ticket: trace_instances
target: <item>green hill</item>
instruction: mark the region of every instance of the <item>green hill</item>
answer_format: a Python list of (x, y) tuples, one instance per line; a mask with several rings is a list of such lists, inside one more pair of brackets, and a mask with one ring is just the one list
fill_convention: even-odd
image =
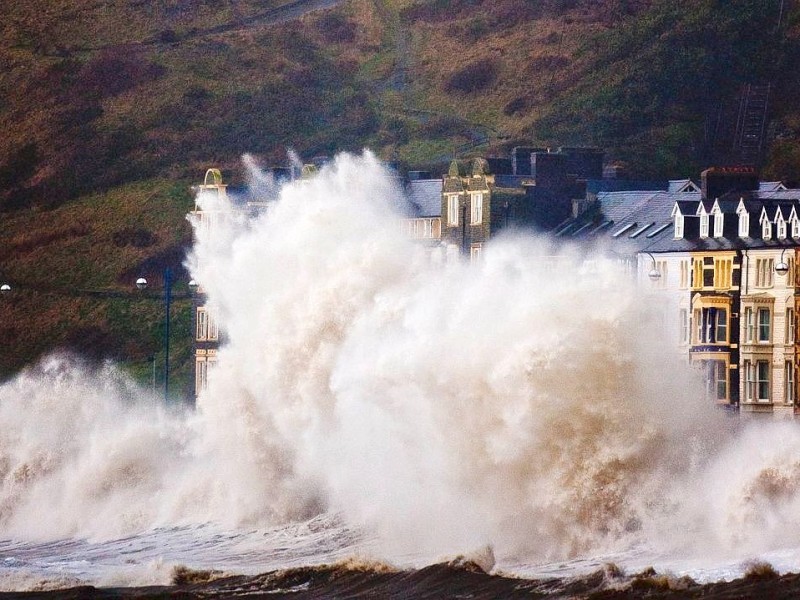
[[(800, 10), (791, 1), (543, 0), (321, 0), (117, 1), (113, 5), (82, 0), (33, 0), (9, 4), (0, 27), (0, 127), (0, 276), (18, 283), (19, 292), (2, 299), (0, 376), (12, 373), (51, 347), (72, 347), (91, 357), (114, 357), (147, 381), (150, 358), (160, 349), (158, 299), (129, 295), (135, 277), (146, 272), (152, 277), (168, 266), (178, 269), (191, 232), (183, 216), (191, 206), (190, 185), (198, 182), (207, 166), (219, 165), (234, 182), (240, 177), (239, 156), (249, 151), (268, 164), (284, 164), (287, 147), (306, 157), (368, 146), (404, 167), (436, 167), (455, 153), (502, 153), (515, 144), (599, 145), (637, 177), (690, 177), (714, 162), (729, 142), (742, 85), (770, 83), (769, 148), (762, 171), (767, 178), (800, 179), (800, 76), (793, 65), (799, 64)], [(188, 374), (188, 302), (178, 299), (174, 340), (180, 377)]]

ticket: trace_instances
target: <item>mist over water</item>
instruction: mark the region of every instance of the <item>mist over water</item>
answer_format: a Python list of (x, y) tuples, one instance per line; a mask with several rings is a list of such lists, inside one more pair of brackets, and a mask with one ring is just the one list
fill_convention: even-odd
[[(800, 434), (795, 423), (740, 422), (716, 410), (703, 398), (702, 385), (676, 355), (673, 340), (643, 312), (641, 292), (602, 250), (559, 246), (527, 234), (495, 239), (477, 263), (432, 261), (424, 247), (403, 238), (398, 221), (406, 201), (395, 177), (368, 152), (360, 156), (340, 155), (315, 178), (279, 186), (254, 169), (255, 180), (272, 198), (264, 215), (224, 219), (211, 234), (200, 228), (188, 264), (217, 312), (227, 338), (195, 412), (167, 409), (110, 365), (89, 370), (74, 358), (53, 356), (0, 387), (0, 538), (111, 540), (164, 528), (213, 524), (231, 530), (274, 527), (324, 516), (369, 540), (368, 551), (380, 558), (420, 563), (491, 544), (501, 563), (532, 564), (646, 547), (655, 556), (739, 557), (798, 545), (800, 533)], [(200, 197), (201, 205), (213, 210), (214, 197)]]

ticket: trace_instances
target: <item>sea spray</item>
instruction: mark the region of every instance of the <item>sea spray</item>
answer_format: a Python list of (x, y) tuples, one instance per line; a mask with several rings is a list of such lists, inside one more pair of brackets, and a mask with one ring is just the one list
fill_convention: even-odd
[(201, 193), (197, 204), (216, 215), (214, 228), (196, 227), (197, 241), (187, 263), (218, 315), (226, 338), (195, 413), (169, 412), (110, 365), (92, 371), (71, 358), (53, 357), (0, 387), (1, 530), (4, 536), (107, 539), (170, 527), (212, 523), (231, 529), (266, 527), (331, 513), (375, 542), (372, 550), (382, 558), (410, 557), (417, 562), (491, 546), (499, 559), (535, 562), (647, 545), (657, 553), (771, 549), (798, 541), (787, 532), (797, 528), (799, 433), (792, 424), (758, 424), (737, 435), (731, 418), (703, 398), (701, 380), (676, 354), (674, 337), (652, 314), (674, 309), (635, 287), (628, 274), (600, 248), (557, 244), (527, 232), (494, 238), (478, 262), (447, 261), (403, 236), (398, 222), (406, 207), (403, 192), (392, 173), (368, 152), (360, 156), (340, 155), (314, 177), (277, 187), (270, 179), (254, 175), (270, 191), (266, 210), (255, 216), (233, 211), (212, 194)]

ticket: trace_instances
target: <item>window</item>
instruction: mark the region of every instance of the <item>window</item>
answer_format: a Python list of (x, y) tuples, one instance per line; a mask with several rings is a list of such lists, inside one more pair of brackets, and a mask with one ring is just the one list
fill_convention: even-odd
[(702, 258), (696, 258), (693, 262), (693, 288), (699, 289), (703, 289), (704, 275), (704, 262)]
[(796, 327), (795, 317), (793, 308), (787, 308), (786, 312), (785, 335), (785, 344), (794, 344), (796, 337), (795, 329)]
[(796, 218), (792, 220), (792, 234), (791, 234), (793, 238), (800, 238), (800, 219)]
[(790, 361), (785, 361), (785, 384), (784, 399), (787, 404), (794, 404), (796, 399), (795, 380), (795, 369), (794, 364)]
[(747, 307), (749, 308), (745, 308), (744, 315), (744, 332), (745, 342), (752, 343), (755, 339), (755, 324), (753, 308)]
[(668, 265), (667, 261), (655, 261), (655, 270), (657, 270), (660, 275), (660, 277), (652, 282), (655, 287), (666, 287), (668, 274)]
[(697, 337), (696, 339), (698, 344), (723, 344), (728, 342), (728, 309), (711, 307), (709, 308), (695, 309), (694, 314), (697, 330)]
[(728, 370), (725, 362), (717, 360), (709, 360), (700, 362), (705, 371), (706, 387), (706, 398), (713, 399), (719, 401), (724, 401), (728, 399)]
[(723, 236), (724, 215), (721, 213), (717, 213), (714, 217), (714, 237), (719, 238)]
[(690, 264), (688, 260), (682, 260), (680, 263), (680, 289), (687, 289), (689, 284), (691, 271)]
[(744, 381), (744, 391), (743, 395), (746, 402), (752, 402), (755, 397), (755, 367), (751, 361), (745, 360), (743, 363), (743, 368), (745, 380)]
[(483, 203), (483, 194), (481, 193), (471, 194), (471, 225), (478, 225), (482, 223), (483, 217), (482, 205)]
[(471, 262), (476, 262), (481, 258), (482, 248), (482, 244), (473, 244), (470, 248), (470, 258)]
[(739, 216), (739, 220), (738, 235), (741, 237), (749, 237), (749, 213), (743, 211)]
[(683, 216), (679, 214), (675, 215), (674, 227), (675, 233), (674, 235), (675, 239), (682, 239), (684, 235), (684, 225)]
[(756, 379), (755, 383), (756, 393), (756, 401), (763, 402), (769, 402), (770, 398), (770, 377), (769, 361), (757, 361), (756, 366)]
[(759, 308), (757, 313), (758, 337), (758, 343), (770, 343), (770, 310), (767, 308)]
[(196, 315), (196, 340), (201, 341), (205, 341), (209, 340), (214, 341), (218, 339), (218, 331), (216, 319), (213, 312), (206, 307), (198, 307)]
[(732, 283), (732, 276), (733, 258), (724, 258), (722, 259), (714, 258), (714, 287), (720, 289), (727, 289), (731, 287)]
[(771, 224), (768, 219), (765, 218), (762, 222), (762, 237), (765, 241), (771, 239), (772, 235), (772, 229)]
[(781, 240), (786, 238), (787, 230), (786, 223), (783, 219), (779, 219), (777, 223), (777, 238)]
[(771, 258), (767, 259), (756, 259), (756, 287), (767, 288), (773, 286), (774, 259)]
[(686, 309), (680, 309), (679, 316), (679, 327), (680, 325), (679, 337), (680, 343), (685, 344), (689, 343), (690, 339), (691, 331), (691, 326), (689, 316), (689, 311)]
[(448, 195), (448, 201), (447, 222), (449, 226), (457, 226), (459, 223), (458, 208), (459, 210), (459, 199), (457, 194)]
[(700, 238), (707, 238), (709, 235), (709, 216), (706, 214), (701, 214), (700, 219)]
[(216, 364), (216, 356), (200, 356), (196, 358), (195, 369), (195, 395), (199, 395), (204, 390), (208, 388), (208, 378), (209, 374), (213, 369)]

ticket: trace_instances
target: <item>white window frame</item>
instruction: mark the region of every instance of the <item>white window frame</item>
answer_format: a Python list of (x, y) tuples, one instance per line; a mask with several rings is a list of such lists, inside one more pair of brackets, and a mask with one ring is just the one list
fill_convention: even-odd
[(772, 229), (771, 224), (767, 218), (762, 221), (762, 238), (765, 240), (770, 240), (772, 236)]
[(471, 225), (480, 225), (483, 220), (483, 193), (473, 193), (470, 198), (471, 208)]
[(700, 232), (699, 234), (701, 238), (705, 238), (709, 237), (709, 215), (704, 213), (700, 215)]
[(771, 343), (771, 335), (772, 331), (771, 320), (771, 309), (764, 307), (759, 307), (757, 311), (757, 325), (756, 329), (757, 341), (760, 344), (767, 344)]
[(721, 212), (714, 215), (714, 237), (719, 238), (723, 236), (724, 220), (724, 216)]
[(690, 343), (691, 333), (691, 321), (689, 315), (689, 310), (685, 308), (681, 308), (679, 313), (680, 336), (679, 340), (681, 344), (686, 344)]
[(785, 344), (789, 345), (794, 344), (796, 337), (796, 333), (795, 329), (796, 325), (794, 310), (793, 308), (786, 308), (785, 325)]
[(795, 367), (792, 361), (787, 360), (785, 363), (785, 378), (784, 401), (788, 404), (794, 404), (796, 399), (795, 372)]
[(742, 212), (739, 216), (739, 229), (738, 231), (739, 237), (749, 237), (749, 225), (750, 215), (746, 212)]
[(749, 360), (743, 360), (744, 384), (743, 396), (746, 402), (752, 402), (755, 397), (755, 366), (753, 362)]
[(792, 237), (796, 239), (800, 237), (800, 219), (793, 219), (792, 222), (792, 227), (791, 229), (792, 233)]
[(755, 364), (755, 400), (758, 402), (770, 402), (771, 393), (770, 374), (770, 362), (767, 360), (758, 360)]
[(754, 343), (756, 334), (754, 312), (753, 307), (747, 307), (744, 309), (743, 330), (744, 328), (743, 334), (745, 342), (750, 343)]
[(459, 226), (459, 198), (458, 194), (447, 194), (447, 207), (448, 205), (447, 220), (448, 226)]
[(675, 214), (675, 220), (674, 227), (675, 233), (674, 235), (675, 239), (682, 239), (684, 235), (684, 220), (683, 215), (679, 214)]
[(787, 234), (787, 230), (786, 223), (782, 218), (777, 221), (777, 238), (781, 240), (785, 239)]

